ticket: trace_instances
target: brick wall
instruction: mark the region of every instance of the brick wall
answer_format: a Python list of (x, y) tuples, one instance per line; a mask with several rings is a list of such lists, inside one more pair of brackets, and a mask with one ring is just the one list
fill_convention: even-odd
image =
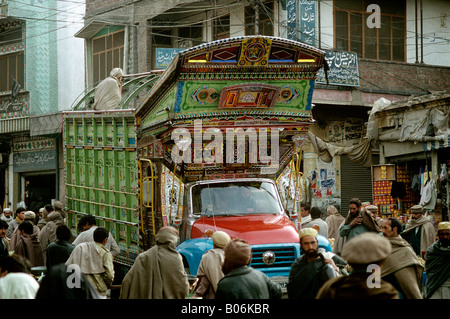
[(450, 88), (450, 67), (434, 66), (419, 64), (378, 61), (363, 59), (358, 59), (360, 79), (360, 89), (366, 90), (396, 94), (404, 94), (408, 95), (415, 94), (424, 94), (435, 91), (442, 91)]

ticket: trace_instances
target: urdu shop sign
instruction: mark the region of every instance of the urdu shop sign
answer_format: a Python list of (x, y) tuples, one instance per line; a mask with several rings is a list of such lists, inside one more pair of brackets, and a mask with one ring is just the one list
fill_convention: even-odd
[[(328, 74), (329, 84), (333, 85), (352, 86), (360, 86), (359, 79), (359, 74), (357, 54), (352, 52), (343, 51), (339, 51), (323, 50), (326, 54), (325, 58), (328, 63), (329, 67)], [(323, 67), (317, 72), (316, 83), (327, 84)]]
[(33, 140), (24, 139), (20, 140), (15, 140), (13, 146), (13, 169), (14, 173), (38, 171), (49, 170), (53, 170), (57, 168), (57, 160), (56, 141), (53, 139), (39, 139)]

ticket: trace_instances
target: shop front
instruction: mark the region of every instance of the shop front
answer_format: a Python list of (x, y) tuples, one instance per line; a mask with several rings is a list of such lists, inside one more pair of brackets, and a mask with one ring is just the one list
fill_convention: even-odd
[(25, 204), (26, 208), (33, 211), (38, 212), (40, 208), (47, 204), (51, 204), (57, 197), (58, 184), (57, 181), (57, 140), (52, 138), (43, 138), (24, 136), (22, 137), (17, 137), (13, 139), (13, 167), (14, 179), (17, 183), (17, 190), (20, 197), (16, 199), (18, 203)]
[(449, 115), (450, 103), (450, 92), (447, 91), (404, 101), (387, 104), (375, 113), (369, 126), (375, 123), (378, 128), (377, 142), (379, 143), (380, 155), (380, 165), (373, 166), (373, 182), (374, 204), (378, 205), (384, 217), (393, 216), (404, 222), (410, 217), (410, 207), (419, 204), (423, 206), (430, 220), (434, 221), (435, 225), (441, 221), (449, 221), (449, 215), (448, 211), (449, 203), (450, 143)]

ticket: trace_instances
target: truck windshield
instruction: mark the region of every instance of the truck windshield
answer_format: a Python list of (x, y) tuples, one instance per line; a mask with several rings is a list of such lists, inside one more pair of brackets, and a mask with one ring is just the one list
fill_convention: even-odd
[(194, 186), (192, 190), (193, 210), (195, 214), (200, 214), (206, 216), (240, 216), (250, 214), (276, 214), (282, 212), (282, 207), (279, 201), (276, 188), (274, 184), (267, 182), (255, 182), (235, 182), (211, 183)]

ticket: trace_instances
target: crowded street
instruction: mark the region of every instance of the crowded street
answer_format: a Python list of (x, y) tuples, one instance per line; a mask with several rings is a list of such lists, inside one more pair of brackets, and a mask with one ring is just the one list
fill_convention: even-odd
[(49, 303), (55, 299), (68, 302), (96, 300), (95, 309), (127, 310), (156, 306), (167, 317), (277, 316), (310, 310), (327, 315), (360, 302), (359, 312), (380, 302), (416, 300), (413, 308), (425, 308), (428, 302), (450, 299), (450, 41), (448, 37), (450, 2), (443, 0), (405, 0), (388, 2), (379, 0), (301, 0), (107, 1), (85, 0), (47, 2), (3, 0), (0, 9), (0, 299)]

